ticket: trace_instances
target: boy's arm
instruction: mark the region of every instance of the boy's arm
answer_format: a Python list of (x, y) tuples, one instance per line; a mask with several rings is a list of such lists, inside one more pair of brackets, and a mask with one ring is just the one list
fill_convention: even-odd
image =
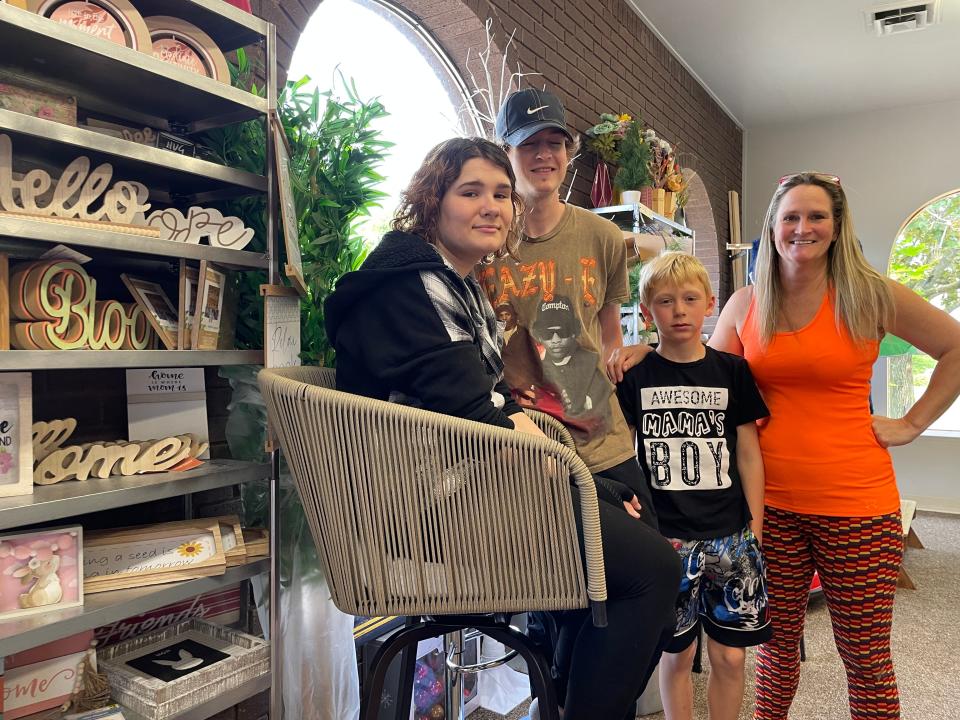
[(756, 422), (748, 422), (738, 426), (737, 431), (737, 438), (736, 461), (744, 493), (752, 518), (750, 522), (750, 527), (758, 541), (762, 543), (763, 516), (764, 504), (764, 468), (759, 443)]

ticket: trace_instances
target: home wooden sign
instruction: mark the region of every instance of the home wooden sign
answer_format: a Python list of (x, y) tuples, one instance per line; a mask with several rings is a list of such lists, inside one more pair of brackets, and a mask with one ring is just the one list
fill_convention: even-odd
[(226, 560), (218, 518), (208, 518), (113, 530), (105, 530), (88, 533), (84, 545), (83, 571), (85, 592), (89, 593), (172, 582), (223, 574), (226, 569)]
[(10, 278), (11, 346), (16, 349), (35, 350), (48, 349), (65, 350), (82, 349), (146, 349), (152, 345), (154, 337), (150, 322), (143, 308), (135, 303), (125, 304), (115, 300), (100, 301), (96, 300), (96, 281), (88, 275), (78, 263), (63, 259), (22, 264), (16, 267)]

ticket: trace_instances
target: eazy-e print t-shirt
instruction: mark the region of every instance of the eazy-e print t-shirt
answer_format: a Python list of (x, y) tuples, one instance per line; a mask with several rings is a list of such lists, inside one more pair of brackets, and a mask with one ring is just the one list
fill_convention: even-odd
[(704, 359), (688, 363), (673, 362), (654, 352), (626, 373), (617, 390), (627, 423), (636, 428), (638, 458), (651, 483), (653, 499), (659, 517), (660, 529), (665, 536), (686, 539), (718, 538), (740, 531), (748, 524), (750, 517), (736, 462), (738, 426), (768, 416), (769, 412), (757, 388), (744, 358), (707, 347)]
[(634, 456), (631, 438), (618, 404), (614, 386), (605, 375), (598, 313), (605, 304), (620, 304), (629, 297), (626, 266), (626, 253), (621, 231), (611, 222), (581, 208), (567, 205), (561, 220), (551, 232), (537, 238), (524, 237), (515, 259), (507, 256), (479, 269), (477, 276), (504, 327), (504, 377), (518, 401), (557, 418), (570, 430), (582, 458), (592, 472), (601, 472)]

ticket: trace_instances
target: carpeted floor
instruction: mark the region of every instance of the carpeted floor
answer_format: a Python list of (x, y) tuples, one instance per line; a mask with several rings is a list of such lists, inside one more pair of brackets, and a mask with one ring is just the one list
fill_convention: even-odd
[[(926, 549), (907, 549), (904, 565), (917, 586), (917, 590), (899, 589), (896, 600), (893, 639), (894, 658), (901, 696), (903, 720), (955, 720), (960, 717), (960, 517), (921, 513), (914, 519), (914, 527)], [(802, 665), (800, 687), (790, 713), (791, 720), (849, 720), (844, 672), (833, 641), (828, 612), (823, 599), (814, 597), (809, 608), (805, 634), (807, 659)], [(753, 687), (754, 657), (750, 651), (747, 662), (747, 688), (740, 720), (750, 720), (753, 716)], [(704, 656), (705, 673), (695, 677), (696, 719), (706, 720), (705, 689), (707, 660)], [(505, 717), (478, 711), (470, 715), (470, 720), (484, 720)], [(525, 704), (507, 716), (512, 720), (523, 717)], [(645, 720), (663, 720), (663, 712), (644, 716)]]

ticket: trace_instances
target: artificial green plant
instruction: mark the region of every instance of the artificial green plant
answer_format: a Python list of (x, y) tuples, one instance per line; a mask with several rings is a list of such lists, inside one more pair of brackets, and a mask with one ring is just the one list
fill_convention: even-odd
[[(278, 97), (277, 111), (290, 148), (291, 183), (298, 215), (298, 233), (308, 296), (301, 301), (301, 358), (304, 364), (331, 365), (335, 356), (325, 331), (323, 304), (340, 276), (358, 266), (367, 253), (355, 226), (385, 194), (376, 188), (383, 177), (376, 171), (392, 144), (382, 139), (380, 130), (372, 126), (388, 113), (378, 99), (362, 100), (353, 82), (338, 74), (339, 88), (325, 92), (308, 88), (309, 77), (287, 82)], [(226, 428), (227, 440), (234, 459), (264, 461), (266, 411), (256, 383), (257, 366), (221, 367), (221, 375), (229, 379), (233, 391)], [(253, 172), (264, 173), (266, 144), (263, 121), (252, 121), (206, 132), (201, 140), (218, 162)], [(237, 341), (239, 347), (262, 347), (263, 319), (259, 285), (265, 281), (263, 273), (245, 273), (238, 278), (240, 296)], [(281, 504), (282, 547), (281, 582), (288, 580), (292, 552), (287, 552), (291, 542), (309, 558), (315, 555), (298, 497), (286, 482)], [(225, 209), (255, 229), (257, 244), (249, 249), (263, 251), (266, 234), (266, 202), (263, 196), (244, 197), (228, 203)], [(265, 525), (269, 495), (262, 484), (244, 486), (245, 521)], [(263, 91), (251, 81), (252, 70), (243, 51), (238, 51), (233, 83), (261, 96)], [(316, 560), (302, 563), (304, 567), (318, 567)]]

